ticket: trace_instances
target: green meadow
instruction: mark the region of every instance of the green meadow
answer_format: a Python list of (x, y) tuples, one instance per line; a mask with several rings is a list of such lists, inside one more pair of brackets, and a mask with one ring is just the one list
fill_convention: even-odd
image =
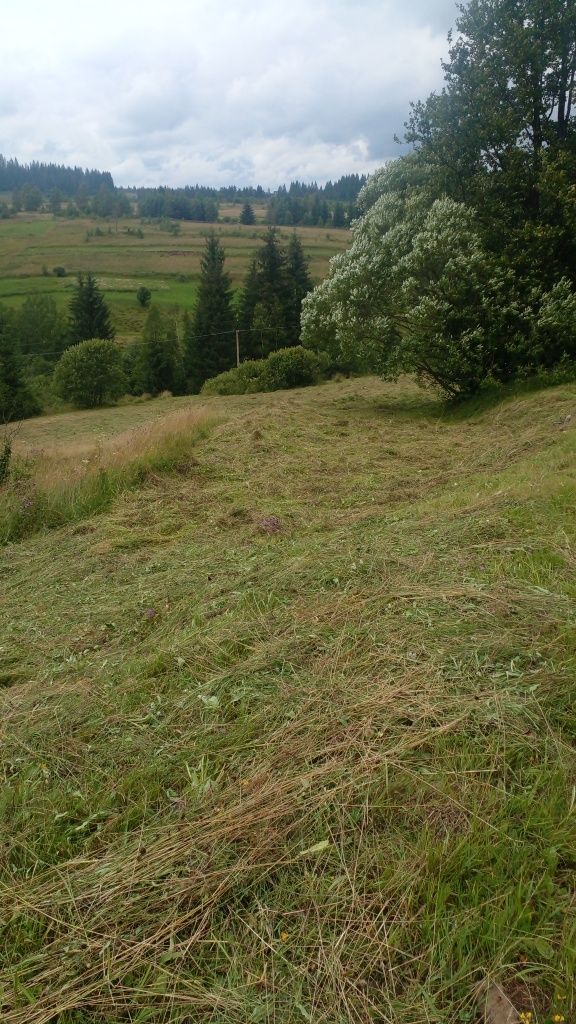
[[(106, 222), (89, 218), (67, 219), (45, 214), (20, 214), (14, 218), (0, 221), (0, 300), (16, 306), (32, 293), (50, 294), (63, 308), (68, 303), (77, 273), (92, 271), (103, 291), (120, 339), (140, 334), (146, 314), (137, 304), (136, 291), (143, 284), (151, 290), (154, 302), (167, 311), (191, 309), (194, 305), (201, 258), (210, 225), (182, 221), (180, 233), (174, 236), (156, 224), (142, 224), (134, 219)], [(262, 204), (257, 210), (258, 222), (253, 226), (222, 222), (214, 225), (226, 253), (226, 267), (235, 288), (240, 288), (252, 257), (268, 229), (263, 222), (264, 208)], [(310, 262), (310, 271), (316, 282), (326, 275), (330, 257), (349, 245), (350, 233), (342, 229), (300, 228), (298, 232)], [(221, 216), (231, 220), (239, 215), (240, 207), (231, 205), (221, 208)], [(54, 267), (64, 267), (67, 277), (54, 276)], [(279, 235), (287, 242), (292, 229), (282, 228)], [(143, 237), (136, 235), (139, 228)]]

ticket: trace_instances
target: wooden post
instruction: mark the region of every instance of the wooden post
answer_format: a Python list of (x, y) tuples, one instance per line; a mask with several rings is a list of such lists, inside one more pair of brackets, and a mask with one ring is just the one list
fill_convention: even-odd
[(236, 333), (236, 359), (237, 367), (241, 366), (240, 365), (240, 348), (239, 335), (239, 331), (237, 328)]

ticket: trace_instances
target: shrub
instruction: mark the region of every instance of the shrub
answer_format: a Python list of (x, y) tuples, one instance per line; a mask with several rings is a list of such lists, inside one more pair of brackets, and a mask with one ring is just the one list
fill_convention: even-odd
[(574, 361), (576, 357), (576, 294), (567, 278), (563, 278), (542, 296), (540, 307), (535, 319), (533, 334), (532, 357), (535, 363), (549, 369), (564, 361)]
[(227, 371), (205, 382), (201, 393), (211, 395), (228, 395), (261, 392), (268, 392), (316, 384), (329, 369), (329, 361), (325, 354), (310, 351), (299, 346), (281, 349), (269, 355), (266, 359), (246, 361), (237, 368)]
[(313, 352), (300, 346), (282, 349), (270, 354), (264, 362), (262, 377), (265, 386), (263, 390), (273, 391), (311, 385), (318, 382), (322, 374), (322, 360), (318, 353)]
[(57, 393), (63, 398), (80, 407), (91, 408), (99, 406), (109, 401), (115, 401), (125, 391), (127, 382), (122, 366), (122, 352), (111, 340), (96, 338), (78, 343), (65, 351), (56, 367), (54, 378), (54, 382)]

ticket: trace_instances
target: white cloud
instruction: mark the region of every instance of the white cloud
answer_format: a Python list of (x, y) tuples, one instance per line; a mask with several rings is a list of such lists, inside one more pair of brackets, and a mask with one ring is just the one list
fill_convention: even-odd
[(353, 171), (371, 170), (397, 151), (392, 137), (402, 129), (410, 100), (424, 97), (441, 83), (440, 63), (454, 11), (452, 0), (412, 0), (408, 12), (402, 0), (291, 0), (220, 0), (167, 0), (160, 6), (148, 0), (101, 1), (97, 8), (69, 0), (60, 0), (57, 10), (32, 0), (25, 7), (4, 13), (0, 71), (0, 96), (12, 99), (0, 103), (0, 151), (23, 160), (46, 159), (111, 170), (118, 184), (257, 183), (272, 187), (295, 178), (321, 180)]

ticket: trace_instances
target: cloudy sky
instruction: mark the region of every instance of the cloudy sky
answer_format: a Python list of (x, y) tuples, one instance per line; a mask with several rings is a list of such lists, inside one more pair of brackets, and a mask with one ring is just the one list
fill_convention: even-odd
[(294, 179), (323, 181), (346, 173), (371, 171), (398, 152), (393, 135), (402, 131), (410, 100), (422, 98), (442, 83), (440, 61), (447, 51), (446, 35), (456, 16), (455, 0), (155, 0), (59, 0), (54, 5), (43, 0), (4, 0), (0, 49), (0, 153), (27, 162), (34, 159), (110, 170), (118, 185), (257, 184), (273, 188)]

